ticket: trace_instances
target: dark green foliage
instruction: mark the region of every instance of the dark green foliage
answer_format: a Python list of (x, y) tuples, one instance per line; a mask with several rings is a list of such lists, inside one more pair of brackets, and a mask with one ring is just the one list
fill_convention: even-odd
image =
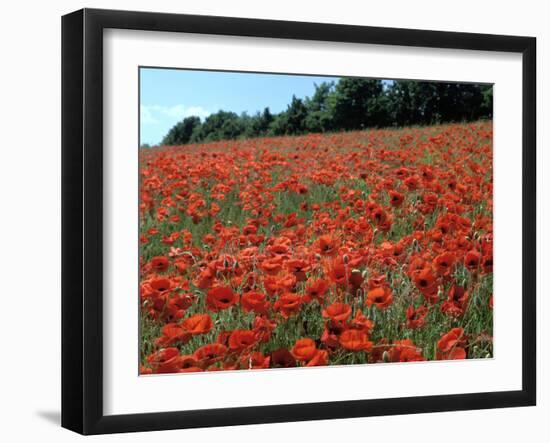
[(283, 135), (287, 134), (288, 122), (288, 116), (286, 111), (283, 111), (275, 116), (273, 121), (270, 125), (268, 131), (268, 135), (272, 136), (276, 136)]
[(453, 83), (420, 82), (412, 81), (396, 81), (388, 90), (390, 119), (393, 125), (399, 126), (420, 125), (426, 125), (450, 122), (472, 121), (484, 118), (492, 118), (492, 86), (475, 84)]
[(274, 117), (267, 106), (262, 113), (258, 112), (253, 116), (251, 117), (245, 114), (241, 115), (245, 124), (245, 130), (244, 134), (243, 134), (245, 138), (250, 138), (267, 135), (270, 126), (274, 120)]
[(333, 112), (334, 126), (346, 130), (360, 129), (370, 127), (378, 127), (387, 126), (389, 121), (387, 117), (387, 103), (382, 103), (385, 96), (382, 80), (354, 78), (342, 78), (336, 86), (333, 102)]
[(202, 125), (201, 124), (200, 130), (193, 134), (192, 141), (197, 142), (208, 142), (229, 139), (235, 139), (245, 132), (246, 124), (242, 116), (240, 118), (235, 112), (228, 112), (220, 110), (220, 111), (207, 117)]
[(415, 125), (431, 125), (440, 123), (473, 121), (481, 119), (491, 119), (493, 112), (493, 87), (489, 85), (459, 83), (427, 82), (404, 80), (387, 81), (358, 78), (342, 78), (337, 82), (316, 84), (313, 96), (302, 99), (293, 96), (286, 110), (273, 115), (268, 107), (252, 116), (221, 110), (209, 116), (201, 123), (199, 117), (188, 117), (174, 126), (161, 142), (167, 145), (206, 142), (230, 139), (274, 136), (387, 127), (401, 127)]
[(308, 111), (302, 100), (297, 98), (293, 95), (291, 102), (287, 110), (287, 127), (286, 134), (302, 134), (305, 130), (305, 122), (307, 115)]
[(175, 125), (168, 133), (163, 139), (162, 144), (167, 145), (174, 145), (187, 144), (191, 140), (192, 134), (200, 128), (201, 124), (200, 118), (195, 116), (190, 116)]
[(334, 82), (328, 83), (324, 82), (319, 85), (315, 84), (315, 93), (311, 98), (307, 97), (304, 101), (307, 109), (307, 115), (305, 119), (305, 128), (307, 132), (323, 132), (330, 131), (333, 127), (333, 117), (332, 104), (334, 93)]

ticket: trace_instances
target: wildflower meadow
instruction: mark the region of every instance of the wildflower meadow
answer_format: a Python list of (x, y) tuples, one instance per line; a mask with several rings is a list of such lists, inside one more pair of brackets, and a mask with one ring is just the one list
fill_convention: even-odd
[(145, 374), (433, 361), (437, 360), (492, 358), (493, 352), (492, 122), (488, 120), (465, 123), (218, 141), (140, 149), (140, 374)]

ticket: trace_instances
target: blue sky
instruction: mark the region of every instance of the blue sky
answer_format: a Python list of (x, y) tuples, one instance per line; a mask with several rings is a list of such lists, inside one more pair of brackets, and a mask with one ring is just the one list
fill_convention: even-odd
[(300, 98), (313, 95), (315, 89), (314, 84), (319, 84), (324, 81), (337, 81), (338, 77), (321, 77), (292, 75), (258, 74), (147, 68), (141, 68), (140, 75), (140, 143), (158, 144), (172, 126), (187, 116), (196, 115), (203, 118), (221, 109), (238, 113), (246, 111), (250, 116), (268, 106), (274, 114), (285, 110), (293, 94)]

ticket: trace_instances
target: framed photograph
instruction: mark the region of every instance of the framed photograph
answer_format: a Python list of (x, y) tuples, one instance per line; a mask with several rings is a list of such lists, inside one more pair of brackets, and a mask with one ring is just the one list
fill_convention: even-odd
[(536, 247), (535, 38), (236, 18), (84, 9), (62, 17), (62, 426), (83, 434), (93, 434), (536, 405), (535, 271)]

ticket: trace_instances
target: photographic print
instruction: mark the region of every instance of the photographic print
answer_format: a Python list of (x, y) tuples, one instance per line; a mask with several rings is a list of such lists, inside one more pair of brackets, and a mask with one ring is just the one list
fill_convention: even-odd
[(140, 314), (140, 375), (213, 371), (478, 359), (493, 358), (493, 86), (489, 84), (214, 71), (141, 67), (139, 73), (140, 118), (139, 175)]

